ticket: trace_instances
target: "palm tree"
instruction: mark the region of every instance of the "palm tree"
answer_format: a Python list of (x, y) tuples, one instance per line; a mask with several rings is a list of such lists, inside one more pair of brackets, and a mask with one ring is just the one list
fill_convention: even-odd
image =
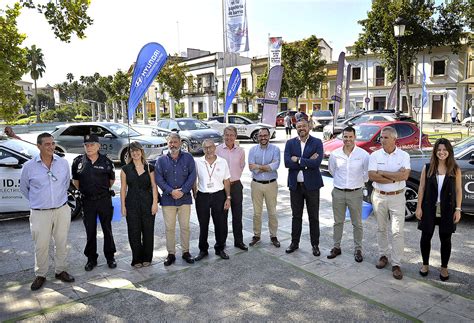
[(74, 75), (71, 73), (67, 73), (66, 77), (70, 84), (74, 79)]
[(251, 91), (246, 89), (242, 89), (240, 96), (246, 103), (246, 111), (244, 112), (249, 112), (248, 109), (250, 101), (254, 99), (257, 96)]
[(31, 49), (27, 49), (27, 67), (30, 72), (30, 76), (34, 81), (35, 90), (36, 104), (36, 112), (37, 116), (36, 121), (37, 123), (41, 122), (40, 117), (40, 113), (39, 100), (37, 90), (37, 82), (36, 84), (37, 79), (41, 77), (45, 71), (45, 64), (43, 58), (43, 54), (40, 48), (37, 48), (36, 45), (32, 45)]

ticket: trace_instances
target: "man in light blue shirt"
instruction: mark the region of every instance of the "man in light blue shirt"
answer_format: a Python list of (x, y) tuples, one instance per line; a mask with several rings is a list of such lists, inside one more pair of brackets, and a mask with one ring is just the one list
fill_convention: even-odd
[(280, 164), (280, 149), (275, 145), (269, 143), (270, 135), (270, 131), (266, 127), (259, 130), (258, 136), (259, 144), (250, 149), (248, 160), (249, 168), (252, 173), (251, 191), (251, 195), (254, 209), (253, 224), (254, 235), (249, 245), (253, 246), (259, 242), (261, 237), (262, 217), (263, 201), (265, 200), (269, 220), (268, 224), (272, 243), (276, 248), (280, 247), (280, 243), (277, 238), (277, 233), (278, 223), (276, 207), (277, 203), (278, 185), (277, 181), (278, 175), (277, 171)]
[(55, 277), (64, 282), (73, 282), (75, 278), (67, 273), (67, 238), (71, 219), (70, 208), (67, 204), (67, 191), (70, 184), (70, 174), (68, 162), (64, 159), (54, 154), (55, 146), (54, 138), (48, 133), (41, 133), (37, 139), (37, 146), (40, 150), (40, 154), (27, 162), (23, 168), (20, 181), (20, 189), (25, 198), (29, 200), (30, 208), (30, 228), (35, 247), (35, 273), (36, 277), (31, 286), (31, 290), (38, 290), (45, 283), (49, 265), (49, 246), (51, 238), (54, 237), (55, 249)]

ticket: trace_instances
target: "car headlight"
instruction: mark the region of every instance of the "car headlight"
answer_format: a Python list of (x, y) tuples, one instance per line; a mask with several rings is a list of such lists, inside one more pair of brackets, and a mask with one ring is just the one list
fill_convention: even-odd
[(193, 144), (199, 144), (200, 142), (200, 141), (194, 138), (190, 138), (190, 142)]

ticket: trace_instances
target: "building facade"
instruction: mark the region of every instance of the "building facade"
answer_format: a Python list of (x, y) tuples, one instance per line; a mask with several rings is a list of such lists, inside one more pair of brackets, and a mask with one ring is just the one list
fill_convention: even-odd
[[(469, 90), (469, 85), (463, 82), (473, 75), (472, 58), (472, 48), (466, 45), (457, 53), (452, 53), (450, 47), (433, 48), (431, 52), (425, 51), (416, 55), (413, 65), (408, 74), (409, 93), (403, 85), (400, 92), (400, 108), (403, 112), (408, 113), (408, 96), (410, 96), (415, 118), (420, 118), (421, 111), (425, 121), (449, 121), (451, 109), (455, 107), (463, 114), (468, 107), (470, 95)], [(354, 47), (350, 46), (346, 48), (346, 63), (351, 64), (350, 87), (349, 97), (351, 109), (358, 109), (377, 110), (395, 108), (389, 101), (389, 97), (395, 82), (389, 82), (386, 70), (381, 59), (373, 54), (357, 57), (354, 53)], [(426, 78), (427, 99), (424, 109), (420, 111), (421, 103), (423, 72), (424, 67)]]

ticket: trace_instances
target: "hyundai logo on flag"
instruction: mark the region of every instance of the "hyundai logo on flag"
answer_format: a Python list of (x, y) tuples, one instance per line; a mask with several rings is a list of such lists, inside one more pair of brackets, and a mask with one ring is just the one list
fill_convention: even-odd
[(167, 54), (163, 46), (157, 43), (147, 43), (139, 52), (134, 68), (130, 89), (128, 104), (128, 118), (131, 119), (140, 101), (155, 78), (164, 65), (167, 59)]

